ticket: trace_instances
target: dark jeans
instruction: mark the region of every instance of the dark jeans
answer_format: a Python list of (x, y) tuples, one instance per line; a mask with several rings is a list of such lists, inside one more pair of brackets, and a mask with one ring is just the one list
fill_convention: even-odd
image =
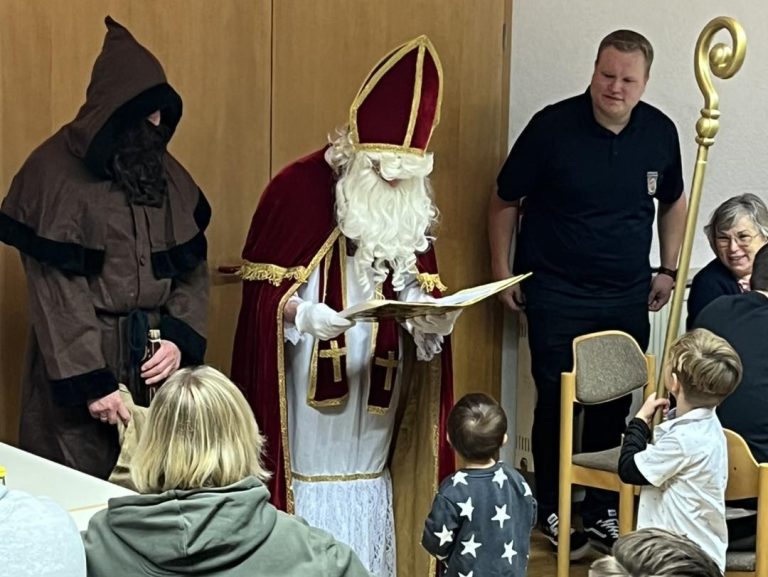
[[(587, 303), (588, 307), (543, 305), (528, 297), (526, 311), (533, 378), (537, 389), (537, 398), (532, 435), (532, 451), (534, 459), (539, 518), (542, 522), (558, 508), (559, 459), (560, 374), (573, 368), (572, 342), (575, 337), (589, 333), (606, 330), (621, 330), (633, 336), (643, 350), (647, 350), (650, 334), (647, 304), (643, 303), (633, 305), (596, 307), (594, 301)], [(605, 450), (619, 445), (631, 403), (631, 394), (604, 404), (579, 407), (584, 412), (581, 451), (586, 452)], [(588, 489), (582, 508), (582, 517), (587, 527), (604, 516), (606, 509), (618, 507), (618, 494), (607, 491)]]

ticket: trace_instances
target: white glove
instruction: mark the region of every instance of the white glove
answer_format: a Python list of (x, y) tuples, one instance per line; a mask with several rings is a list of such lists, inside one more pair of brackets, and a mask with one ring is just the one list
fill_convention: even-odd
[(431, 334), (424, 334), (417, 330), (413, 330), (412, 334), (416, 347), (416, 355), (418, 361), (431, 361), (434, 356), (442, 352), (443, 336)]
[(307, 333), (317, 338), (324, 340), (333, 339), (355, 325), (354, 321), (342, 317), (335, 311), (324, 303), (315, 303), (304, 301), (298, 305), (296, 311), (295, 324), (297, 329), (302, 333)]
[(458, 310), (437, 315), (428, 314), (424, 316), (418, 316), (408, 319), (415, 329), (426, 335), (431, 334), (443, 336), (447, 336), (453, 331), (454, 325), (457, 319), (462, 312), (462, 308)]

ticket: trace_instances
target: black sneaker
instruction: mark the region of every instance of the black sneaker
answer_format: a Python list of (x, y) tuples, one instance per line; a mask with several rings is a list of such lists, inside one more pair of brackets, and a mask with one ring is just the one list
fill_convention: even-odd
[[(576, 531), (572, 527), (570, 530), (570, 561), (580, 560), (590, 552), (590, 544), (588, 539), (584, 532)], [(559, 521), (557, 513), (553, 513), (548, 516), (546, 520), (540, 524), (540, 529), (542, 533), (550, 542), (557, 554), (558, 543)]]
[(606, 517), (600, 519), (585, 528), (589, 541), (593, 548), (602, 553), (611, 555), (613, 546), (619, 536), (619, 525), (616, 509), (608, 509), (606, 512)]

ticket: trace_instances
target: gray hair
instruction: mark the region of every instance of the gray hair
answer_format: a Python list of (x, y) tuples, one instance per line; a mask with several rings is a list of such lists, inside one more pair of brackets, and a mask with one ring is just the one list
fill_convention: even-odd
[(591, 577), (722, 577), (722, 573), (716, 563), (696, 544), (686, 537), (662, 529), (646, 528), (624, 535), (617, 540), (613, 548), (613, 556), (601, 558), (593, 562), (588, 573)]
[(712, 248), (715, 251), (717, 234), (733, 227), (737, 220), (743, 217), (748, 217), (762, 236), (768, 239), (768, 209), (762, 199), (753, 193), (746, 193), (728, 199), (718, 206), (712, 214), (708, 223), (703, 229)]

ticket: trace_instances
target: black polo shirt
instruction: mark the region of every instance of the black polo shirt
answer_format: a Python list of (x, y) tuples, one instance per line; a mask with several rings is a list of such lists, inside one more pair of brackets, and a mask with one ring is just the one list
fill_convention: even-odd
[(637, 104), (626, 127), (617, 135), (598, 124), (594, 118), (590, 96), (588, 92), (546, 107), (535, 115), (516, 141), (498, 177), (498, 194), (506, 202), (525, 198), (514, 267), (516, 272), (534, 271), (524, 287), (526, 297), (543, 303), (605, 306), (641, 303), (647, 301), (651, 272), (649, 257), (655, 211), (654, 199), (664, 203), (674, 203), (683, 191), (679, 139), (673, 122), (659, 110), (643, 102)]

